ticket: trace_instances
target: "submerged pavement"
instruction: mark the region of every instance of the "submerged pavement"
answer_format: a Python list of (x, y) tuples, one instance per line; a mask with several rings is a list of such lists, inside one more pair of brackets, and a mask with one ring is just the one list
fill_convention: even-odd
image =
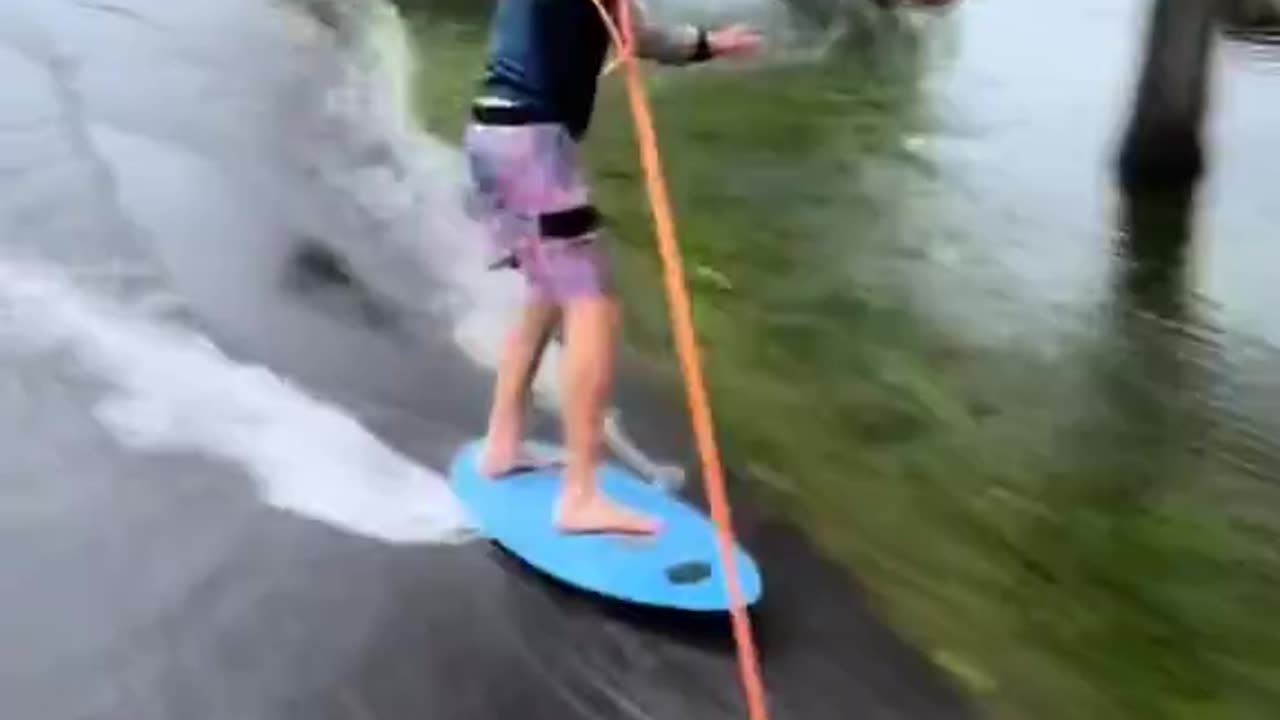
[[(165, 720), (322, 718), (743, 718), (730, 638), (724, 624), (636, 611), (557, 588), (476, 541), (441, 475), (452, 451), (481, 427), (497, 324), (519, 290), (511, 280), (483, 274), (457, 198), (457, 155), (408, 128), (397, 87), (380, 65), (373, 6), (257, 0), (12, 0), (0, 6), (0, 433), (0, 711), (4, 718)], [(766, 572), (766, 599), (757, 619), (774, 718), (949, 718), (969, 714), (956, 693), (879, 621), (858, 589), (793, 531), (764, 521), (739, 501), (739, 534)], [(620, 393), (629, 428), (661, 459), (688, 456), (669, 429), (679, 410), (632, 373)]]

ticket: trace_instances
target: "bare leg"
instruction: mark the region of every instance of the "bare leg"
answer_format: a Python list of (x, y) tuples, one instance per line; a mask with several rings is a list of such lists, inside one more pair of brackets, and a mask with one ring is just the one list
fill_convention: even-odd
[(613, 502), (598, 488), (596, 475), (603, 428), (603, 408), (610, 390), (617, 316), (616, 302), (608, 296), (570, 300), (565, 311), (566, 344), (563, 369), (566, 394), (562, 412), (568, 455), (563, 488), (556, 511), (556, 526), (565, 532), (618, 532), (648, 534), (658, 530), (658, 523), (653, 519), (626, 509)]
[(550, 302), (534, 301), (524, 306), (519, 319), (506, 336), (500, 359), (489, 420), (484, 454), (480, 462), (481, 473), (494, 477), (507, 473), (521, 463), (520, 451), (531, 385), (552, 332), (560, 316), (559, 308)]

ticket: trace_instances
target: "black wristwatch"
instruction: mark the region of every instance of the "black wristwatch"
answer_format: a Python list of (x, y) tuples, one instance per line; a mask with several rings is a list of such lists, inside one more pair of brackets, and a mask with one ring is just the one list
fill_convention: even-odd
[(709, 33), (705, 27), (697, 27), (697, 42), (691, 60), (697, 62), (710, 60), (713, 56), (709, 41)]

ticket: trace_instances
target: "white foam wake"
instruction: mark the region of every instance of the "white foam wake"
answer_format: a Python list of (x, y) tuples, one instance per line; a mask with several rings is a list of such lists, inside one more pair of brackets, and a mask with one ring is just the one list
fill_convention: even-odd
[(310, 396), (264, 368), (234, 362), (202, 335), (146, 317), (81, 289), (52, 267), (0, 257), (0, 338), (6, 351), (65, 350), (73, 354), (84, 367), (114, 388), (94, 412), (121, 443), (136, 449), (194, 451), (236, 464), (253, 478), (263, 501), (277, 508), (329, 524), (344, 531), (392, 543), (434, 543), (464, 541), (473, 534), (464, 512), (443, 477), (419, 466), (379, 441), (347, 413)]

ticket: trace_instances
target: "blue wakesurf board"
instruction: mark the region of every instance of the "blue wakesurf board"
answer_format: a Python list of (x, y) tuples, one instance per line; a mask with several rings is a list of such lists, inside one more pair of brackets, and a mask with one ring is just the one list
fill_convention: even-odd
[[(478, 473), (476, 460), (481, 441), (472, 441), (457, 451), (450, 468), (451, 486), (484, 535), (537, 569), (565, 583), (609, 597), (640, 604), (694, 611), (724, 611), (730, 608), (714, 525), (708, 518), (680, 498), (646, 482), (616, 464), (606, 463), (598, 471), (602, 489), (616, 501), (661, 519), (662, 527), (654, 536), (562, 533), (553, 526), (554, 510), (561, 484), (560, 467), (518, 472), (493, 480)], [(734, 563), (745, 604), (753, 605), (762, 594), (762, 582), (756, 563), (735, 543)]]

